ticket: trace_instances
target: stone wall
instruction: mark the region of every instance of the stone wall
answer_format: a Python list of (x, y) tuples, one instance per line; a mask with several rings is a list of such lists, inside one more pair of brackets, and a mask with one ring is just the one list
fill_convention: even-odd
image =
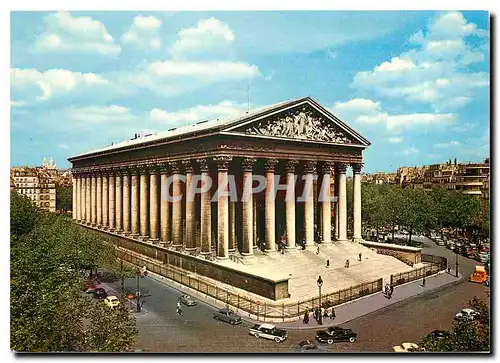
[(376, 251), (377, 253), (387, 255), (394, 257), (411, 266), (422, 263), (421, 254), (422, 248), (403, 246), (385, 243), (369, 242), (366, 241), (361, 243), (365, 246), (370, 248)]

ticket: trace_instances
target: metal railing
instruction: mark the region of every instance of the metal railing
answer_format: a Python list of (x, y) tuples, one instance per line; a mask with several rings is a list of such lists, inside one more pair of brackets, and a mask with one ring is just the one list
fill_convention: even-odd
[(420, 279), (426, 276), (426, 277), (437, 273), (444, 269), (438, 264), (433, 263), (417, 269), (392, 275), (391, 276), (393, 286), (396, 286)]

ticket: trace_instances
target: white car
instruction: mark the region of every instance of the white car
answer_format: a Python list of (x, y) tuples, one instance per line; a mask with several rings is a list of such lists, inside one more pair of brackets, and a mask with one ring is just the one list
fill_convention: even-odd
[(474, 320), (479, 314), (479, 312), (469, 308), (465, 308), (455, 315), (455, 319), (465, 318), (469, 320)]
[(282, 342), (287, 339), (288, 335), (286, 330), (276, 328), (276, 326), (271, 324), (256, 324), (251, 328), (249, 330), (249, 334), (254, 336), (257, 338), (263, 338), (273, 340), (278, 343)]
[(396, 346), (393, 347), (394, 352), (409, 352), (416, 351), (420, 350), (419, 346), (415, 343), (409, 342), (405, 342), (400, 345)]

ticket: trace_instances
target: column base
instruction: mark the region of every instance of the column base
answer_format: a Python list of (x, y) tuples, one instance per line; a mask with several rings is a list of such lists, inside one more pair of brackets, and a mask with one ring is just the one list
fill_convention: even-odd
[(255, 257), (256, 256), (252, 253), (248, 253), (242, 252), (241, 254), (243, 258), (247, 259)]
[(264, 253), (269, 254), (274, 254), (278, 252), (277, 250), (272, 250), (266, 249), (265, 248)]
[(132, 234), (131, 232), (130, 237), (136, 239), (139, 237), (139, 234), (133, 233)]
[(195, 251), (196, 249), (196, 247), (185, 247), (184, 250), (187, 251)]
[(208, 255), (212, 253), (209, 251), (200, 251), (200, 254), (203, 255)]
[(317, 250), (317, 246), (313, 245), (306, 245), (305, 248), (305, 250), (311, 251), (313, 250)]
[(338, 239), (334, 242), (348, 242), (348, 240), (346, 239)]
[(159, 243), (159, 239), (157, 238), (150, 238), (149, 241), (153, 243)]
[(353, 242), (358, 242), (356, 243), (364, 242), (364, 239), (362, 238), (355, 238), (357, 237), (353, 238)]
[(258, 249), (258, 247), (259, 246), (255, 245), (254, 244), (253, 249)]
[(229, 257), (223, 256), (217, 256), (216, 258), (217, 260), (224, 261), (229, 260)]
[(329, 244), (333, 243), (333, 240), (330, 240), (326, 241), (321, 241), (322, 244)]
[(137, 238), (143, 241), (147, 241), (149, 238), (149, 236), (145, 235), (147, 236), (143, 236), (141, 235)]

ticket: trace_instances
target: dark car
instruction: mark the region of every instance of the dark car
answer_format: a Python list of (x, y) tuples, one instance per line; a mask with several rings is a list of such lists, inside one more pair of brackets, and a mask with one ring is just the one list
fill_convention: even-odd
[(100, 301), (102, 301), (108, 297), (108, 295), (104, 288), (97, 287), (93, 292), (93, 297), (99, 300)]
[(298, 343), (299, 344), (295, 347), (295, 351), (303, 353), (303, 352), (312, 353), (328, 352), (328, 350), (325, 346), (319, 345), (318, 345), (313, 341), (306, 340)]
[(214, 319), (219, 320), (226, 322), (227, 322), (233, 325), (240, 324), (242, 321), (241, 317), (233, 311), (229, 309), (221, 309), (214, 313), (213, 316)]
[(179, 299), (179, 301), (183, 304), (187, 306), (196, 306), (197, 304), (196, 300), (190, 296), (183, 294)]
[(322, 343), (333, 344), (331, 343), (343, 341), (348, 341), (352, 343), (356, 341), (357, 337), (357, 333), (354, 332), (350, 329), (343, 328), (339, 327), (331, 327), (326, 330), (317, 331), (316, 340)]
[(427, 335), (427, 338), (438, 339), (442, 339), (446, 338), (450, 335), (449, 331), (443, 330), (435, 330), (433, 331)]

